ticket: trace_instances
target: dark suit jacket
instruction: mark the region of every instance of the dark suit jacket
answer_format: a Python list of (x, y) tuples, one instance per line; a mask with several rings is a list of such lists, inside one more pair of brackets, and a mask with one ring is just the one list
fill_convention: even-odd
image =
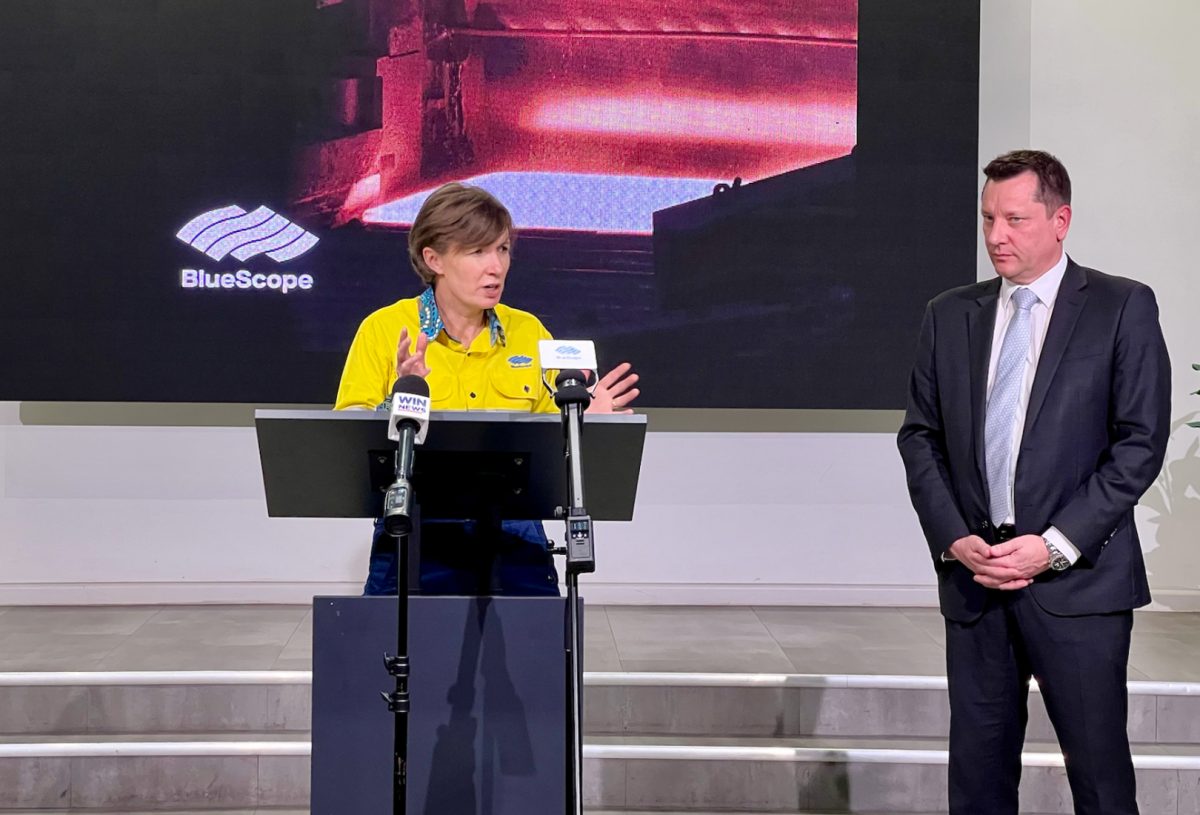
[[(1169, 431), (1170, 368), (1153, 291), (1143, 284), (1086, 268), (1069, 261), (1056, 301), (1035, 374), (1016, 466), (1014, 508), (1017, 534), (1039, 534), (1054, 525), (1081, 551), (1081, 558), (1065, 572), (1043, 572), (1028, 589), (1047, 612), (1064, 616), (1124, 611), (1146, 604), (1151, 599), (1132, 509), (1161, 470)], [(945, 292), (927, 304), (898, 445), (906, 467), (909, 491), (935, 562), (942, 613), (951, 620), (969, 622), (982, 613), (987, 593), (964, 565), (940, 560), (953, 541), (973, 533), (991, 542), (983, 440), (989, 358), (1000, 285), (998, 278)]]

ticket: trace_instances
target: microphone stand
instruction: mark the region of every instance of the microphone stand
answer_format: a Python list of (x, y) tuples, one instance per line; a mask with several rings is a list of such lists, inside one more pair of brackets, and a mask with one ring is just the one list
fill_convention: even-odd
[(410, 700), (408, 688), (410, 665), (408, 653), (408, 534), (397, 537), (397, 628), (396, 655), (384, 653), (384, 663), (387, 670), (395, 679), (395, 687), (391, 693), (381, 692), (389, 711), (395, 715), (393, 748), (394, 770), (393, 797), (393, 815), (405, 815), (407, 810), (407, 795), (408, 715), (410, 711)]
[(384, 653), (384, 666), (395, 681), (392, 693), (380, 692), (390, 713), (394, 714), (393, 767), (393, 815), (407, 815), (407, 764), (410, 699), (408, 687), (411, 667), (408, 651), (409, 571), (409, 547), (411, 536), (415, 533), (412, 515), (413, 496), (410, 478), (414, 453), (414, 432), (401, 433), (395, 461), (396, 479), (387, 492), (384, 505), (385, 532), (396, 537), (397, 547), (397, 634), (395, 655)]
[(578, 592), (578, 574), (595, 572), (592, 520), (585, 507), (581, 441), (584, 413), (592, 398), (585, 385), (586, 377), (581, 371), (562, 371), (556, 381), (555, 403), (561, 408), (564, 427), (564, 454), (567, 471), (569, 506), (559, 510), (566, 523), (566, 560), (568, 663), (569, 745), (568, 769), (569, 774), (567, 810), (570, 815), (583, 815), (583, 700), (582, 696), (583, 662), (581, 651), (582, 636)]

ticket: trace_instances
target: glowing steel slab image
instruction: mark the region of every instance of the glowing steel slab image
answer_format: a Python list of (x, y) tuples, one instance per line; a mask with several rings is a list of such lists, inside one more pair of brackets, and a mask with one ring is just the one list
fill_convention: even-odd
[(349, 51), (373, 55), (345, 60), (351, 75), (330, 88), (326, 109), (335, 135), (303, 150), (297, 168), (294, 198), (308, 213), (336, 226), (356, 219), (378, 228), (407, 227), (424, 197), (445, 180), (467, 180), (492, 191), (510, 206), (519, 228), (649, 235), (654, 211), (711, 195), (715, 186), (739, 178), (748, 183), (848, 155), (856, 142), (858, 13), (856, 0), (822, 0), (810, 3), (727, 0), (679, 10), (648, 0), (503, 0), (491, 3), (432, 0), (317, 0), (323, 22), (354, 33)]

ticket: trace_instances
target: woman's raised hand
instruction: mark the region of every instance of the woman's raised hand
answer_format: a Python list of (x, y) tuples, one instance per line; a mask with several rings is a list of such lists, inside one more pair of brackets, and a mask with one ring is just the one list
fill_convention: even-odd
[(397, 379), (409, 375), (416, 375), (423, 378), (431, 372), (425, 361), (425, 352), (430, 341), (424, 332), (418, 332), (415, 349), (410, 352), (410, 341), (406, 326), (401, 332), (398, 342), (396, 360), (396, 371)]
[(593, 390), (591, 403), (587, 412), (600, 413), (633, 413), (632, 409), (628, 407), (641, 392), (634, 386), (640, 378), (636, 373), (630, 373), (632, 365), (626, 361), (615, 367), (599, 380)]

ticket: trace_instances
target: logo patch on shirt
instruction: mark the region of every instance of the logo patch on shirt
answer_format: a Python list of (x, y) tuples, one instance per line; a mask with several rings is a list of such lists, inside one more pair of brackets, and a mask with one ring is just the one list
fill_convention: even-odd
[(534, 358), (524, 355), (513, 355), (508, 358), (511, 368), (524, 368), (531, 367)]

